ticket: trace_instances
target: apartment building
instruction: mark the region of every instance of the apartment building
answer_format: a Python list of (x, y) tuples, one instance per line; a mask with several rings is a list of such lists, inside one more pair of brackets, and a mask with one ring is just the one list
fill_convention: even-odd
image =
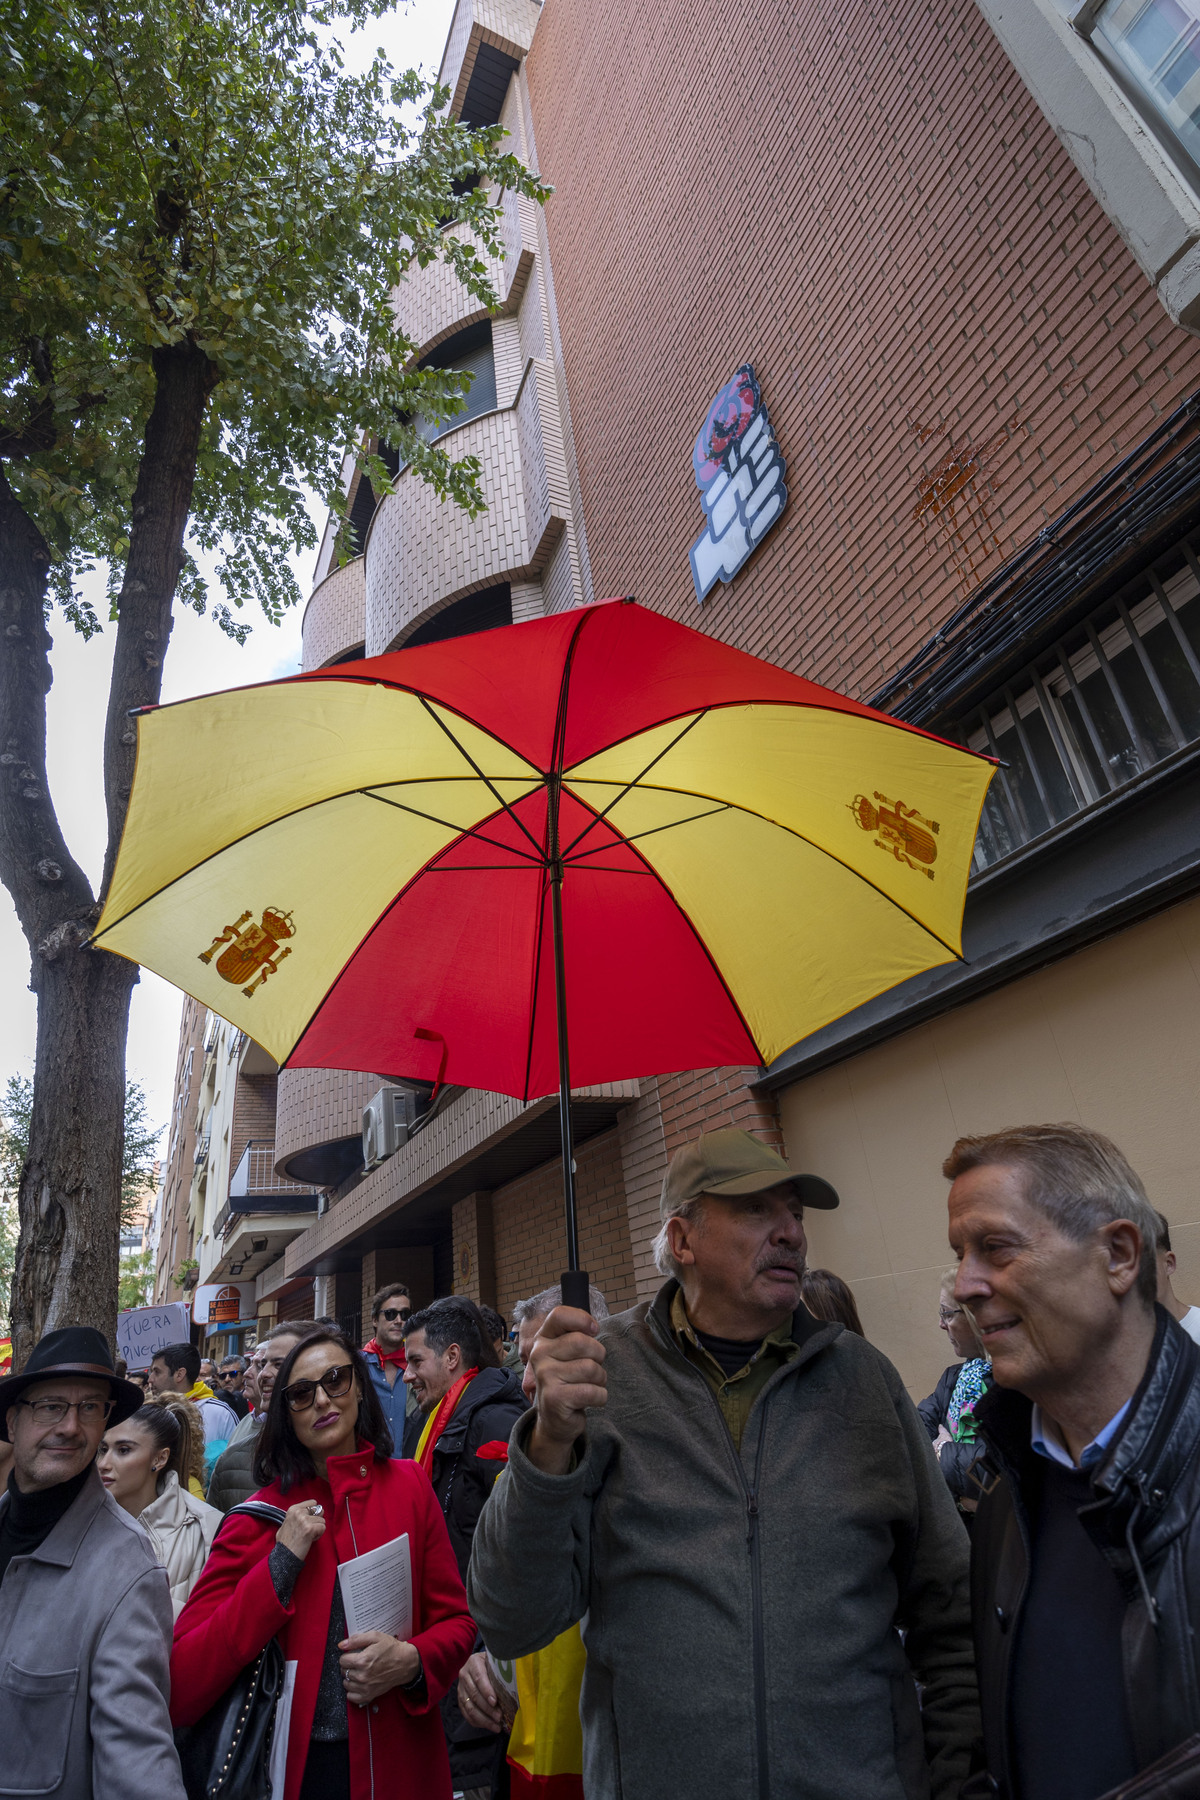
[(197, 1141), (196, 1116), (207, 1010), (187, 994), (183, 999), (170, 1122), (159, 1198), (153, 1298), (157, 1302), (181, 1300), (186, 1296), (182, 1281), (193, 1261), (194, 1239), (190, 1223), (190, 1196)]
[[(183, 1009), (169, 1150), (162, 1192), (154, 1299), (190, 1299), (198, 1337), (208, 1354), (218, 1356), (241, 1351), (257, 1328), (255, 1274), (281, 1256), (285, 1248), (311, 1221), (319, 1202), (316, 1188), (275, 1173), (276, 1064), (250, 1037), (188, 997)], [(311, 1316), (311, 1282), (300, 1303), (300, 1316)]]
[[(1200, 1295), (1200, 1206), (1193, 1193), (1188, 1119), (1200, 1064), (1200, 536), (1200, 68), (1195, 0), (1019, 0), (781, 9), (760, 0), (599, 8), (574, 0), (458, 0), (441, 70), (459, 117), (504, 124), (514, 148), (555, 190), (543, 212), (506, 195), (498, 310), (483, 317), (441, 267), (412, 271), (395, 303), (421, 360), (472, 371), (471, 400), (441, 441), (480, 460), (488, 510), (471, 522), (403, 472), (383, 498), (355, 475), (346, 493), (364, 553), (335, 568), (331, 527), (303, 622), (305, 668), (312, 669), (625, 594), (740, 647), (1001, 758), (967, 896), (964, 962), (906, 982), (761, 1068), (688, 1071), (576, 1093), (582, 1259), (617, 1307), (650, 1295), (657, 1193), (669, 1154), (696, 1131), (734, 1122), (763, 1133), (840, 1188), (841, 1210), (811, 1221), (811, 1257), (852, 1281), (868, 1333), (924, 1393), (945, 1359), (933, 1322), (946, 1249), (942, 1159), (956, 1136), (1035, 1118), (1076, 1118), (1112, 1132), (1171, 1219), (1184, 1279)], [(407, 1278), (418, 1300), (454, 1290), (507, 1307), (556, 1276), (564, 1258), (554, 1102), (446, 1092), (369, 1171), (362, 1166), (361, 1118), (380, 1076), (282, 1069), (278, 1074), (273, 1169), (321, 1194), (315, 1215), (250, 1261), (260, 1316), (305, 1307), (356, 1323), (381, 1280)]]

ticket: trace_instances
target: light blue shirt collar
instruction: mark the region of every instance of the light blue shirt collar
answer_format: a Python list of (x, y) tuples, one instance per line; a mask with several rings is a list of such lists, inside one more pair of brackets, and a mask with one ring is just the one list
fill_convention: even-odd
[[(1036, 1402), (1032, 1407), (1031, 1436), (1032, 1448), (1036, 1453), (1069, 1469), (1076, 1467), (1054, 1424), (1044, 1416)], [(1132, 1396), (1117, 1412), (1081, 1452), (1078, 1467), (1083, 1470), (1091, 1467), (1102, 1458), (1119, 1430), (1132, 1403)]]

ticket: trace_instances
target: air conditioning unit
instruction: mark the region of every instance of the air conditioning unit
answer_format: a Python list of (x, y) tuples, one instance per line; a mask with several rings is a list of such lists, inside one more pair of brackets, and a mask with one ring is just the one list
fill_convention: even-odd
[(363, 1165), (366, 1170), (372, 1169), (403, 1146), (418, 1119), (428, 1106), (428, 1095), (397, 1086), (384, 1086), (372, 1097), (362, 1114)]

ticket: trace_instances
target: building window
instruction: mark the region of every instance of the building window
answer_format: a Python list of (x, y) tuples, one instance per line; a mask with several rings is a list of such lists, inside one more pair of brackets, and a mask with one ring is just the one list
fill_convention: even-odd
[(960, 736), (971, 748), (1002, 760), (986, 803), (975, 848), (974, 870), (981, 871), (1111, 794), (1200, 737), (1200, 563), (1190, 542), (1184, 544), (1158, 568), (1150, 569), (1135, 590), (1105, 603), (960, 723)]
[(432, 441), (482, 413), (497, 409), (497, 396), (491, 322), (486, 320), (453, 335), (422, 360), (420, 368), (447, 370), (469, 375), (471, 379), (463, 408), (446, 421), (431, 421), (418, 414), (412, 421), (425, 441)]
[(1090, 29), (1081, 21), (1092, 42), (1130, 86), (1152, 119), (1165, 126), (1174, 143), (1186, 153), (1193, 178), (1200, 169), (1200, 0), (1104, 0), (1098, 8), (1085, 7), (1085, 16), (1091, 14)]
[(511, 587), (507, 582), (471, 593), (437, 612), (407, 638), (401, 647), (410, 648), (502, 627), (512, 623)]
[[(482, 413), (495, 410), (498, 404), (491, 321), (485, 320), (452, 335), (422, 359), (419, 366), (423, 369), (440, 369), (468, 374), (471, 379), (462, 409), (447, 419), (434, 421), (417, 412), (406, 419), (426, 442), (432, 442)], [(394, 481), (406, 466), (395, 447), (381, 442), (378, 448), (381, 459)]]

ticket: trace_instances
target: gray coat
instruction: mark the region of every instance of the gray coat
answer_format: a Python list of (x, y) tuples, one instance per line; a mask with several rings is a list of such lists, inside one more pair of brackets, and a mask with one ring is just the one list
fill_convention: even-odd
[[(576, 1470), (558, 1478), (537, 1470), (521, 1448), (535, 1417), (516, 1423), (508, 1461), (476, 1530), (468, 1583), (469, 1603), (490, 1650), (504, 1659), (542, 1648), (585, 1614), (584, 1785), (590, 1800), (925, 1800), (951, 1800), (967, 1775), (980, 1733), (968, 1600), (968, 1541), (915, 1410), (890, 1362), (860, 1337), (798, 1311), (792, 1325), (801, 1352), (773, 1375), (752, 1408), (739, 1455), (711, 1389), (676, 1344), (669, 1325), (670, 1281), (653, 1302), (611, 1319), (599, 1331), (607, 1350), (608, 1404), (590, 1415)], [(919, 1709), (914, 1674), (925, 1687)]]
[(157, 1563), (145, 1533), (107, 1494), (93, 1465), (91, 1476), (70, 1508), (34, 1554), (12, 1558), (0, 1587), (0, 1796), (57, 1796), (59, 1800), (131, 1800), (132, 1796), (184, 1800), (184, 1789), (168, 1713), (168, 1665), (172, 1631), (172, 1611), (166, 1573)]

